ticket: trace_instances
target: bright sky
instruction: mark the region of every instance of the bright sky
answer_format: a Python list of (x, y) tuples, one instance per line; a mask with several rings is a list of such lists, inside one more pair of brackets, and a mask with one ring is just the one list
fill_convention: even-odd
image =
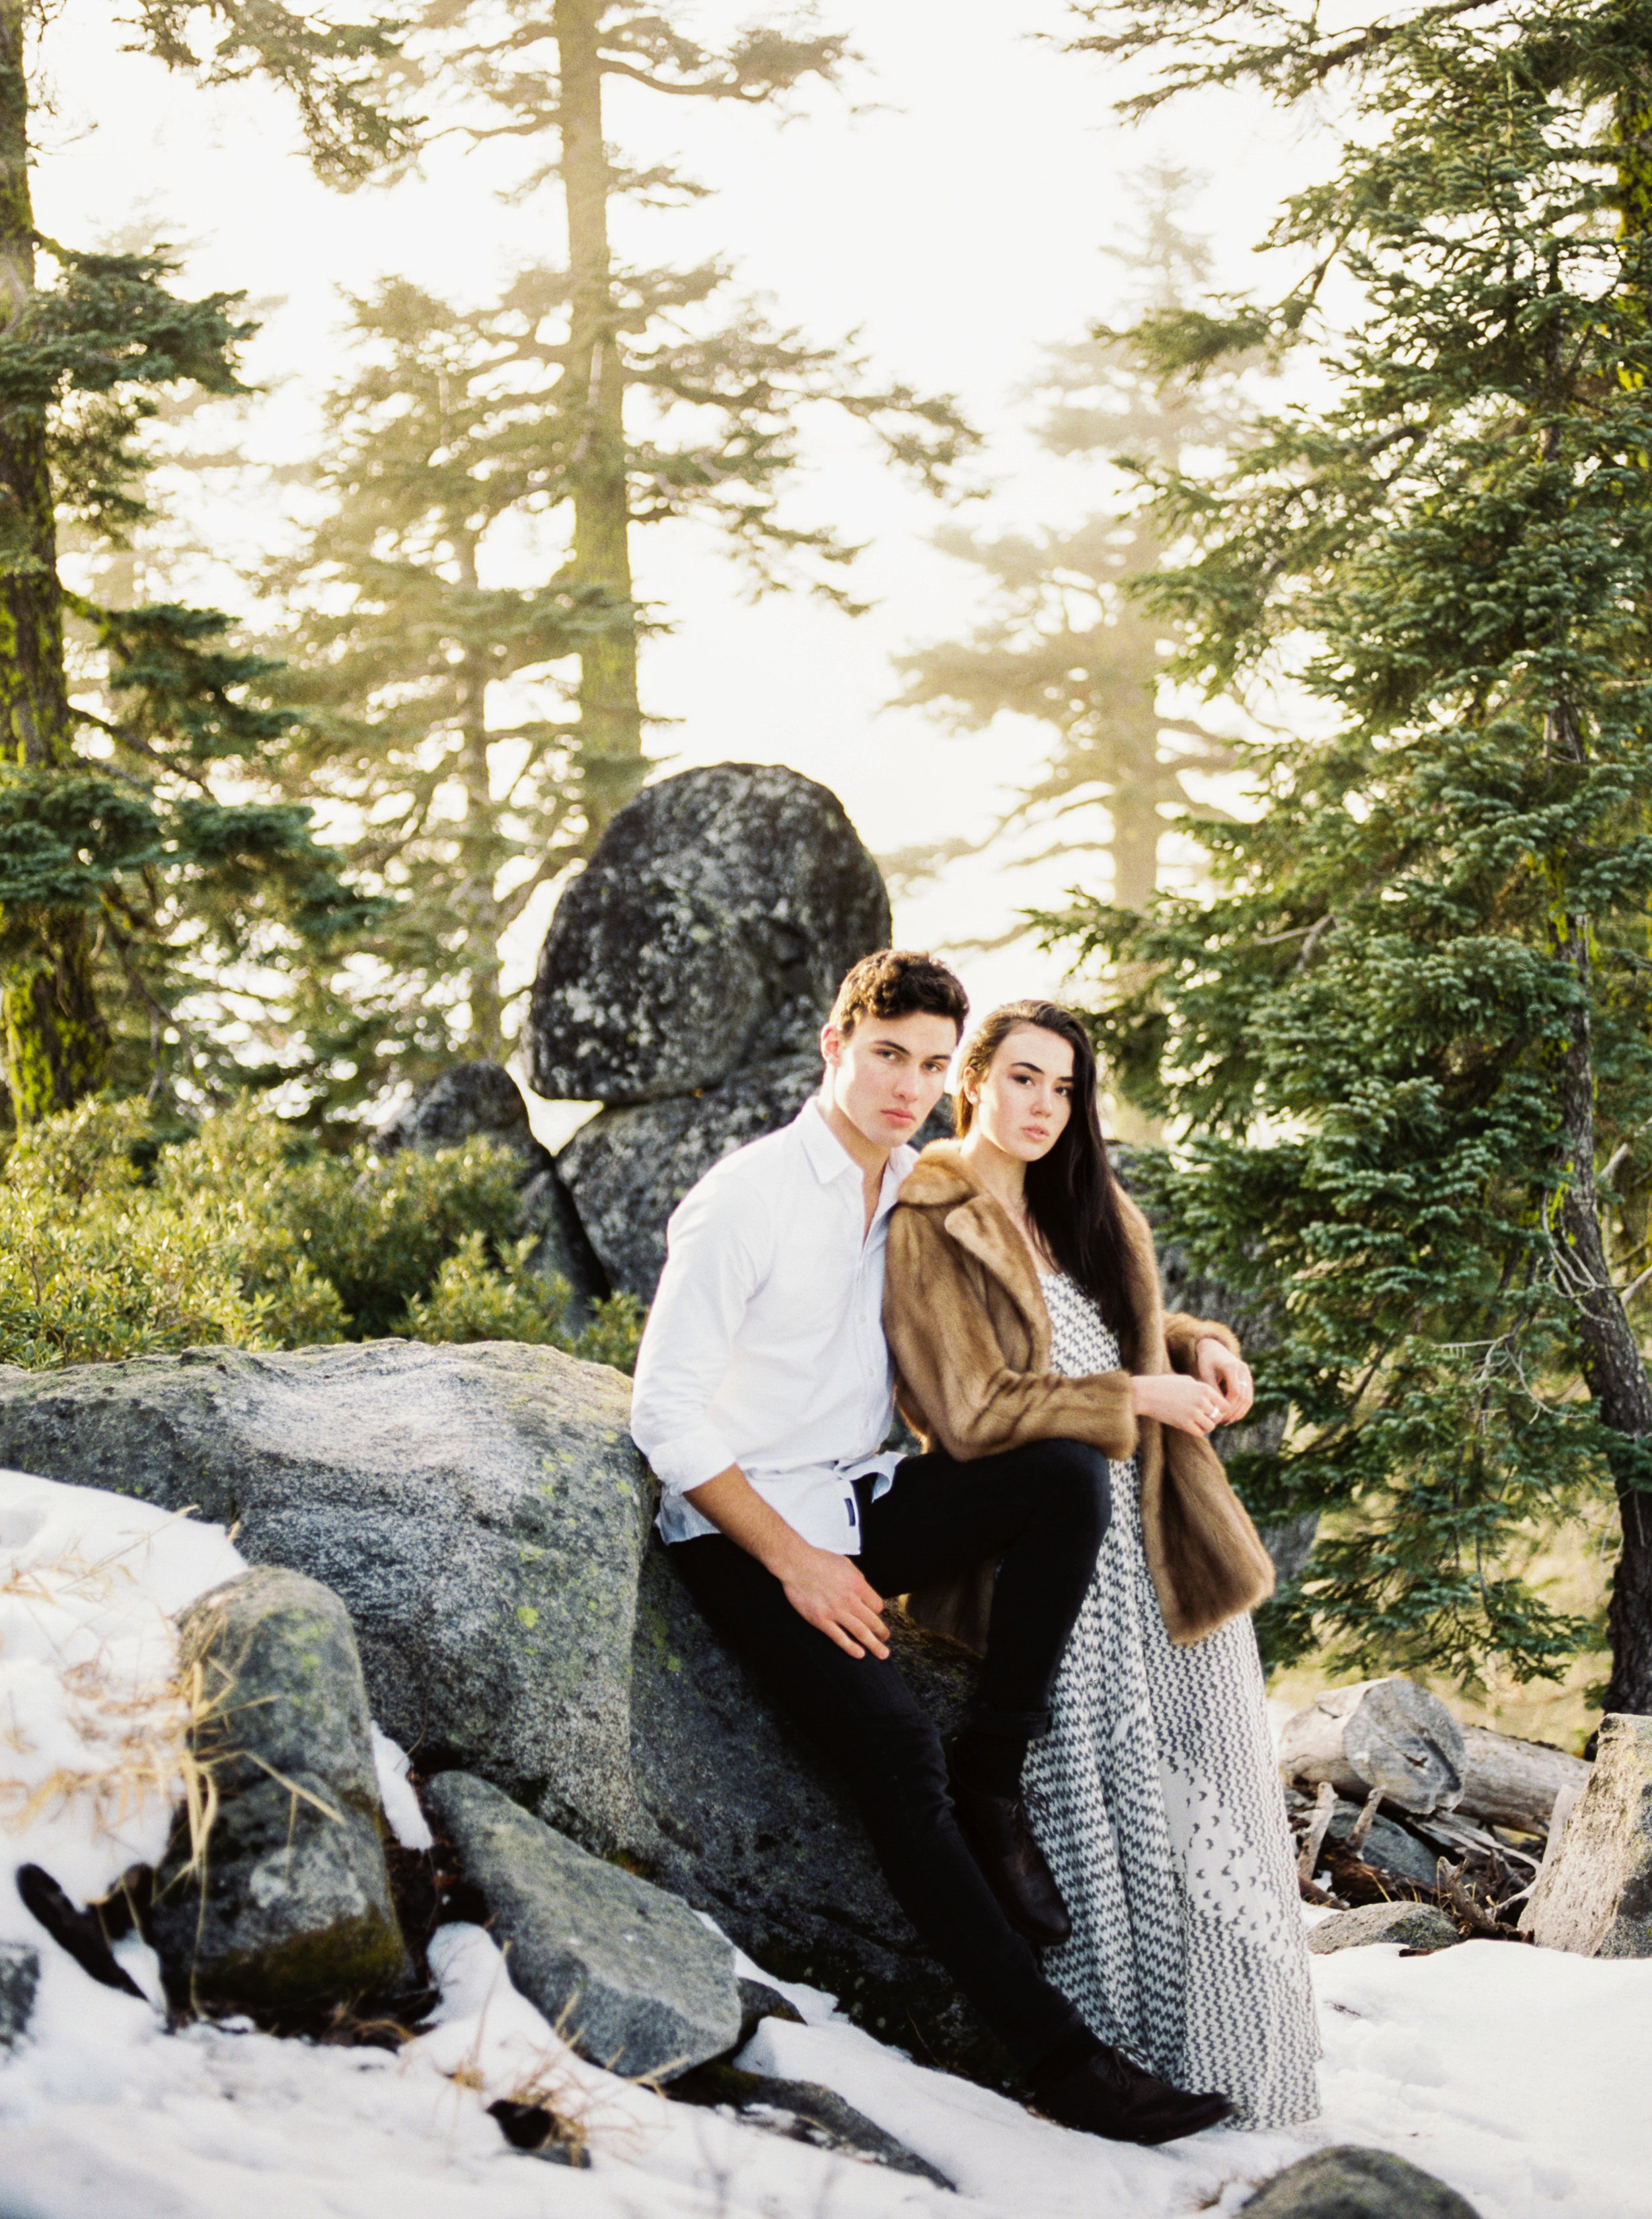
[[(1226, 283), (1254, 282), (1248, 251), (1307, 157), (1282, 118), (1227, 97), (1180, 108), (1135, 131), (1111, 117), (1107, 71), (1035, 35), (1067, 28), (1060, 0), (847, 0), (822, 20), (849, 30), (866, 59), (842, 96), (817, 92), (784, 128), (765, 115), (610, 85), (609, 135), (637, 166), (673, 160), (717, 191), (689, 211), (626, 217), (618, 247), (652, 264), (726, 257), (779, 320), (827, 339), (856, 329), (881, 375), (957, 394), (990, 439), (978, 474), (991, 494), (966, 512), (977, 525), (1067, 521), (1099, 503), (1099, 474), (1040, 456), (1021, 432), (1015, 394), (1046, 345), (1077, 338), (1111, 308), (1116, 280), (1101, 250), (1127, 220), (1127, 180), (1157, 158), (1194, 167), (1211, 180), (1193, 220), (1215, 238)], [(416, 178), (339, 197), (312, 179), (284, 103), (257, 86), (208, 94), (121, 50), (116, 11), (102, 0), (69, 0), (47, 38), (58, 107), (42, 131), (35, 203), (43, 232), (90, 245), (140, 212), (187, 250), (185, 283), (280, 298), (249, 355), (249, 375), (270, 390), (248, 419), (247, 445), (275, 461), (313, 452), (315, 397), (342, 369), (340, 293), (401, 273), (450, 296), (481, 301), (520, 260), (557, 258), (559, 209), (550, 198), (512, 208), (498, 195), (522, 158), (437, 145)], [(794, 597), (750, 604), (715, 546), (676, 525), (638, 534), (639, 589), (675, 627), (647, 649), (643, 681), (654, 751), (678, 765), (730, 759), (783, 761), (835, 788), (874, 851), (984, 830), (1003, 789), (1037, 766), (1044, 746), (1036, 729), (1007, 721), (980, 738), (951, 739), (920, 713), (888, 711), (893, 653), (965, 631), (973, 612), (971, 574), (927, 544), (943, 515), (856, 441), (824, 427), (795, 511), (870, 544), (855, 588), (878, 606), (858, 620)], [(1017, 908), (1096, 873), (1094, 861), (1016, 874), (993, 856), (960, 863), (937, 890), (897, 910), (897, 938), (933, 944), (997, 931)], [(1055, 985), (1053, 967), (1021, 948), (963, 965), (976, 1004)], [(678, 12), (709, 39), (754, 12), (711, 1)], [(275, 526), (262, 512), (223, 519), (220, 528), (250, 550)], [(531, 968), (543, 914), (531, 917), (512, 955)]]

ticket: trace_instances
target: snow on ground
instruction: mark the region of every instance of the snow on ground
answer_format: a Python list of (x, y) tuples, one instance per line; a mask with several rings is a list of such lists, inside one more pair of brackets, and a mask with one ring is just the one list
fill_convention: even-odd
[[(788, 1989), (810, 2024), (766, 2022), (740, 2060), (753, 2069), (825, 2083), (960, 2183), (960, 2196), (665, 2099), (578, 2060), (512, 1986), (491, 1937), (471, 1925), (443, 1929), (431, 1952), (444, 1998), (433, 2025), (399, 2054), (276, 2041), (239, 2023), (168, 2033), (155, 2007), (96, 1985), (33, 1924), (9, 1877), (18, 1862), (38, 1862), (84, 1900), (163, 1843), (183, 1712), (168, 1686), (173, 1655), (168, 1614), (240, 1566), (225, 1534), (109, 1495), (0, 1473), (0, 1935), (31, 1940), (43, 1961), (33, 2037), (0, 2067), (0, 2214), (16, 2219), (1157, 2219), (1239, 2210), (1256, 2184), (1314, 2147), (1349, 2141), (1394, 2149), (1456, 2185), (1487, 2219), (1648, 2219), (1652, 2158), (1652, 1962), (1598, 1962), (1491, 1942), (1413, 1960), (1381, 1947), (1314, 1960), (1325, 2039), (1324, 2116), (1309, 2129), (1262, 2135), (1216, 2131), (1158, 2152), (1108, 2144), (1040, 2123), (1003, 2098), (920, 2067), (849, 2024), (817, 1991)], [(584, 2123), (594, 2163), (581, 2172), (508, 2149), (486, 2104), (540, 2091)], [(420, 1827), (401, 1750), (378, 1735), (375, 1750), (393, 1824), (407, 1837)], [(121, 1953), (141, 1986), (158, 1993), (152, 1956), (133, 1937)]]

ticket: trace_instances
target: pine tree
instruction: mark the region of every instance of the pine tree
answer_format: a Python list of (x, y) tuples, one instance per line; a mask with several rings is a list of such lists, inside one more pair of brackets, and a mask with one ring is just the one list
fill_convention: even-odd
[(693, 516), (722, 527), (760, 590), (800, 581), (853, 608), (838, 575), (856, 552), (829, 527), (792, 525), (779, 509), (780, 489), (798, 462), (803, 420), (813, 405), (829, 403), (868, 426), (896, 462), (936, 491), (972, 438), (952, 401), (877, 382), (848, 348), (813, 344), (748, 305), (723, 308), (730, 272), (721, 262), (689, 269), (629, 267), (616, 257), (610, 230), (618, 205), (665, 206), (705, 190), (658, 165), (627, 169), (604, 137), (604, 86), (615, 78), (662, 96), (743, 108), (781, 106), (807, 82), (832, 83), (848, 59), (846, 39), (800, 24), (750, 26), (724, 50), (704, 47), (687, 33), (688, 9), (644, 0), (432, 0), (413, 45), (430, 80), (456, 85), (481, 103), (472, 124), (478, 138), (517, 138), (556, 152), (522, 184), (525, 194), (553, 182), (561, 187), (565, 254), (519, 282), (539, 296), (527, 352), (552, 372), (543, 398), (551, 488), (569, 510), (568, 556), (557, 585), (618, 618), (580, 635), (574, 768), (588, 840), (644, 777), (631, 527)]
[[(1392, 14), (1338, 38), (1288, 9), (1176, 0), (1146, 11), (1088, 9), (1093, 48), (1155, 65), (1139, 105), (1194, 84), (1251, 82), (1287, 103), (1329, 84), (1349, 105), (1337, 173), (1289, 202), (1272, 240), (1307, 272), (1282, 302), (1230, 301), (1150, 320), (1142, 336), (1165, 371), (1196, 374), (1237, 347), (1316, 345), (1333, 397), (1268, 420), (1222, 480), (1161, 479), (1161, 515), (1184, 554), (1153, 586), (1154, 603), (1184, 628), (1183, 671), (1220, 688), (1284, 668), (1320, 705), (1315, 730), (1252, 751), (1263, 816), (1208, 835), (1222, 886), (1213, 905), (1163, 897), (1144, 917), (1090, 905), (1059, 927), (1083, 948), (1140, 966), (1098, 1025), (1140, 1100), (1186, 1118), (1191, 1145), (1160, 1166), (1161, 1199), (1208, 1262), (1270, 1296), (1282, 1325), (1265, 1389), (1294, 1424), (1278, 1456), (1241, 1460), (1238, 1476), (1264, 1513), (1322, 1506), (1338, 1513), (1280, 1631), (1286, 1645), (1333, 1633), (1351, 1657), (1552, 1670), (1584, 1630), (1556, 1617), (1509, 1569), (1520, 1530), (1605, 1480), (1616, 1490), (1624, 1542), (1611, 1593), (1612, 1709), (1652, 1710), (1652, 1391), (1630, 1315), (1645, 1284), (1652, 1162), (1652, 254), (1642, 183), (1652, 173), (1652, 6), (1489, 4)], [(1350, 330), (1332, 330), (1318, 307), (1334, 270), (1356, 302)]]
[[(143, 515), (140, 432), (157, 392), (189, 384), (216, 394), (235, 390), (235, 348), (248, 329), (228, 294), (186, 301), (169, 291), (166, 254), (84, 253), (42, 239), (34, 228), (29, 179), (33, 9), (0, 0), (0, 270), (12, 307), (0, 344), (0, 1017), (11, 1108), (25, 1122), (71, 1103), (111, 1075), (110, 991), (130, 995), (158, 1028), (171, 1022), (168, 992), (156, 993), (157, 948), (183, 935), (199, 957), (246, 950), (267, 928), (328, 933), (361, 910), (310, 837), (305, 812), (277, 800), (231, 806), (213, 796), (212, 772), (225, 763), (244, 771), (285, 722), (257, 699), (262, 664), (227, 652), (222, 618), (168, 606), (116, 612), (73, 600), (59, 573), (59, 513), (106, 538), (124, 538)], [(328, 25), (275, 6), (224, 0), (208, 9), (140, 0), (132, 22), (137, 47), (211, 83), (263, 73), (294, 95), (317, 168), (344, 183), (401, 143), (404, 134), (369, 95), (368, 81), (390, 51), (382, 25)], [(65, 623), (72, 611), (96, 637), (119, 714), (101, 718), (70, 690)], [(190, 37), (215, 26), (216, 43), (198, 53)]]
[[(1122, 472), (1108, 467), (1112, 502), (1071, 526), (993, 534), (948, 525), (934, 544), (984, 574), (990, 613), (966, 637), (932, 645), (897, 658), (905, 685), (896, 705), (930, 709), (955, 734), (979, 733), (1007, 713), (1043, 724), (1054, 737), (1047, 763), (997, 819), (990, 840), (1032, 830), (1046, 836), (1024, 865), (1100, 851), (1110, 856), (1113, 902), (1131, 911), (1144, 907), (1158, 883), (1161, 842), (1167, 825), (1222, 814), (1188, 789), (1187, 774), (1228, 770), (1233, 760), (1227, 738), (1196, 718), (1162, 706), (1166, 625), (1131, 594), (1132, 586), (1160, 567), (1164, 539)], [(1220, 448), (1233, 432), (1239, 401), (1232, 390), (1167, 393), (1125, 339), (1107, 331), (1050, 351), (1028, 394), (1046, 404), (1034, 436), (1050, 454), (1110, 466), (1121, 456), (1172, 467), (1192, 448)], [(1139, 308), (1166, 309), (1191, 297), (1209, 281), (1209, 250), (1180, 220), (1193, 183), (1186, 173), (1158, 166), (1143, 179), (1140, 236), (1112, 251), (1129, 274)], [(898, 878), (920, 880), (978, 844), (972, 840), (885, 858)], [(1100, 801), (1109, 820), (1104, 837), (1073, 830)], [(1026, 929), (1018, 921), (998, 945)]]
[[(580, 725), (565, 713), (553, 667), (631, 612), (562, 577), (526, 587), (494, 582), (500, 569), (522, 567), (519, 543), (557, 509), (563, 429), (544, 402), (555, 370), (539, 326), (562, 303), (561, 288), (530, 272), (493, 309), (463, 311), (401, 279), (351, 304), (361, 368), (328, 399), (323, 459), (311, 480), (326, 507), (297, 556), (271, 571), (265, 583), (295, 616), (279, 643), (291, 663), (287, 697), (303, 712), (287, 762), (291, 789), (332, 803), (360, 824), (349, 845), (352, 867), (396, 894), (399, 904), (377, 946), (383, 976), (354, 995), (353, 1072), (418, 1078), (450, 1057), (456, 1033), (469, 1054), (497, 1060), (506, 1051), (500, 941), (541, 887), (581, 852), (587, 831), (577, 770)], [(502, 722), (494, 706), (505, 687), (537, 712)], [(353, 1022), (343, 1000), (330, 1022), (313, 1006), (308, 1021), (326, 1032)]]

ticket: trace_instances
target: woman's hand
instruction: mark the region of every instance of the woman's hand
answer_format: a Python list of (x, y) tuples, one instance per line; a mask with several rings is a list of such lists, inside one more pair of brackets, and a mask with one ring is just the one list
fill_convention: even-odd
[(1214, 1386), (1201, 1379), (1174, 1372), (1159, 1375), (1134, 1375), (1131, 1381), (1133, 1407), (1138, 1416), (1148, 1417), (1202, 1438), (1224, 1421), (1225, 1398)]
[(1224, 1397), (1224, 1414), (1220, 1422), (1225, 1425), (1236, 1424), (1246, 1415), (1254, 1402), (1254, 1384), (1250, 1369), (1242, 1358), (1214, 1337), (1200, 1341), (1196, 1353), (1197, 1377), (1202, 1382), (1216, 1389)]

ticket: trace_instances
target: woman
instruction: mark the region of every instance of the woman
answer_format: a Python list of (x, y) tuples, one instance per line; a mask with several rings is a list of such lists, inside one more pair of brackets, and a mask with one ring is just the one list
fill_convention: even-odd
[[(1108, 1447), (1134, 1432), (1135, 1453), (1111, 1464), (1115, 1513), (1056, 1684), (1052, 1730), (1029, 1753), (1023, 1783), (1035, 1834), (1073, 1921), (1071, 1939), (1045, 1957), (1045, 1969), (1100, 2037), (1178, 2086), (1219, 2089), (1234, 2100), (1236, 2125), (1271, 2128), (1315, 2116), (1318, 2041), (1284, 1804), (1266, 1723), (1263, 1678), (1248, 1611), (1272, 1589), (1271, 1564), (1205, 1436), (1250, 1408), (1250, 1377), (1227, 1328), (1164, 1313), (1150, 1228), (1113, 1175), (1097, 1120), (1096, 1060), (1081, 1025), (1056, 1004), (1021, 1001), (989, 1015), (966, 1047), (956, 1110), (960, 1140), (930, 1146), (904, 1185), (889, 1234), (885, 1315), (903, 1412), (916, 1431), (965, 1460), (1075, 1430), (1075, 1383), (1093, 1383), (1096, 1437)], [(914, 1615), (982, 1646), (992, 1567), (969, 1582), (910, 1599)]]

